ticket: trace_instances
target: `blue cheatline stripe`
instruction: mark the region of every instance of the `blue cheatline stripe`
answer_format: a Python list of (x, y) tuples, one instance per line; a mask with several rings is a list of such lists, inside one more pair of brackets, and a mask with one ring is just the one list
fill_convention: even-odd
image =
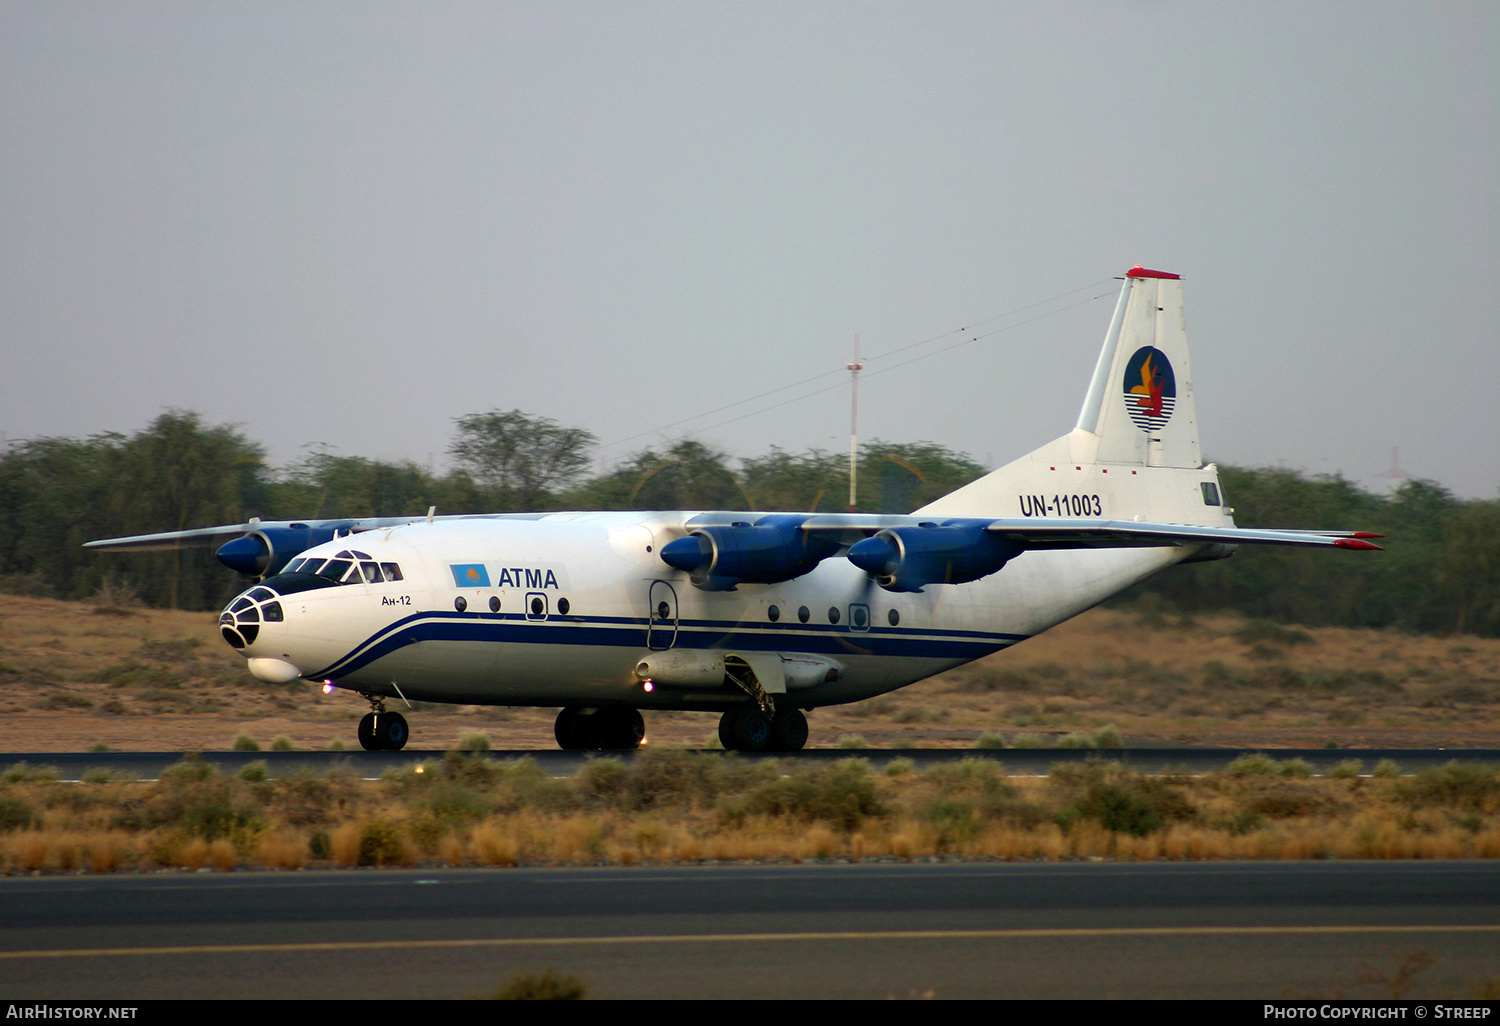
[[(615, 617), (571, 617), (544, 622), (526, 620), (522, 614), (425, 612), (413, 614), (380, 630), (329, 666), (303, 676), (321, 679), (348, 675), (401, 648), (424, 641), (456, 641), (509, 644), (566, 645), (648, 648), (647, 626), (638, 619)], [(836, 655), (856, 653), (880, 656), (975, 659), (1025, 639), (1028, 635), (973, 631), (891, 628), (855, 631), (830, 625), (799, 625), (795, 628), (777, 628), (762, 624), (751, 630), (736, 621), (682, 621), (677, 625), (674, 649), (706, 649), (723, 647)], [(670, 633), (670, 625), (656, 629)]]

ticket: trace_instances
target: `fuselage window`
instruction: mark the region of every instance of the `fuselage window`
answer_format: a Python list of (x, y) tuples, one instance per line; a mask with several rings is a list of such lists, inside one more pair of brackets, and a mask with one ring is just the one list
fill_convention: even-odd
[(498, 613), (501, 607), (501, 603), (499, 597), (492, 596), (489, 601), (489, 607), (492, 613)]
[(390, 582), (398, 582), (404, 580), (398, 564), (388, 562), (380, 564), (386, 580)]
[(1221, 501), (1218, 487), (1215, 482), (1200, 482), (1204, 504), (1208, 506), (1221, 506)]
[(805, 605), (798, 608), (798, 618), (801, 623), (807, 623), (810, 618), (810, 610)]
[(767, 610), (767, 615), (770, 622), (774, 623), (779, 621), (780, 615), (780, 611), (778, 606), (772, 603)]
[(900, 615), (897, 609), (891, 608), (888, 613), (888, 619), (892, 627), (893, 626), (897, 626), (900, 621)]
[(366, 582), (373, 584), (383, 582), (383, 576), (380, 568), (378, 564), (374, 562), (362, 562), (360, 565)]
[(557, 605), (559, 614), (566, 615), (570, 612), (570, 603), (568, 599), (564, 597), (565, 598), (559, 598)]
[(837, 607), (829, 607), (828, 614), (830, 623), (837, 624), (840, 619), (840, 614)]

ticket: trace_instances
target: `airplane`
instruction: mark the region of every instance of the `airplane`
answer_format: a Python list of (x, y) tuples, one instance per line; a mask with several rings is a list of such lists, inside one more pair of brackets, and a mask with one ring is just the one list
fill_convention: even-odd
[(518, 513), (248, 523), (88, 542), (101, 552), (160, 549), (232, 538), (215, 553), (224, 565), (256, 579), (219, 617), (221, 636), (266, 683), (308, 682), (357, 692), (371, 704), (356, 733), (366, 750), (401, 750), (410, 736), (408, 721), (386, 704), (394, 701), (559, 707), (554, 736), (564, 750), (630, 750), (645, 740), (644, 709), (720, 712), (719, 737), (725, 750), (798, 751), (808, 742), (807, 710), (868, 699), (1024, 641), (1172, 565), (1228, 557), (1239, 544), (1375, 549), (1372, 532), (1236, 528), (1215, 465), (1202, 462), (1178, 275), (1136, 266), (1127, 273), (1075, 427), (1063, 436), (907, 515), (725, 511)]

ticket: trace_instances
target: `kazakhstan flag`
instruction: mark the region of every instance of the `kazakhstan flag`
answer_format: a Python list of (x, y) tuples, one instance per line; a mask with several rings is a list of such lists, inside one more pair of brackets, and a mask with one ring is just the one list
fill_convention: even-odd
[(454, 564), (449, 566), (453, 575), (456, 587), (463, 588), (469, 587), (486, 588), (490, 587), (490, 580), (486, 567), (482, 564)]

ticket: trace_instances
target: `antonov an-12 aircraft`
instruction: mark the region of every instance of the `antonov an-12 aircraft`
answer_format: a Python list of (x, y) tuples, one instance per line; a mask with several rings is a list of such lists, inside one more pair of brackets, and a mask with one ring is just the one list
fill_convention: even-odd
[(400, 750), (409, 739), (408, 723), (386, 704), (409, 701), (562, 707), (554, 729), (564, 749), (632, 749), (646, 736), (642, 709), (720, 711), (719, 734), (726, 750), (799, 751), (809, 738), (805, 710), (868, 699), (1023, 641), (1176, 563), (1224, 558), (1240, 543), (1375, 549), (1366, 532), (1237, 529), (1213, 465), (1202, 465), (1178, 275), (1137, 267), (1128, 272), (1076, 425), (1059, 439), (907, 515), (698, 511), (545, 513), (265, 522), (89, 542), (105, 551), (164, 548), (234, 536), (216, 552), (226, 566), (259, 579), (220, 615), (220, 633), (263, 682), (305, 681), (359, 692), (371, 705), (357, 732), (366, 750)]

